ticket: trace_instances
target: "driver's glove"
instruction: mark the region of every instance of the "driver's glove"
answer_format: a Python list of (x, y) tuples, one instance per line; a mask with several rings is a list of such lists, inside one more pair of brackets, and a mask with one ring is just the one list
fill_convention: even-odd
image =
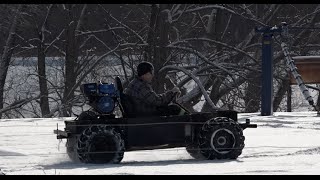
[(180, 89), (176, 86), (171, 90), (173, 93), (176, 93), (180, 94), (181, 93)]

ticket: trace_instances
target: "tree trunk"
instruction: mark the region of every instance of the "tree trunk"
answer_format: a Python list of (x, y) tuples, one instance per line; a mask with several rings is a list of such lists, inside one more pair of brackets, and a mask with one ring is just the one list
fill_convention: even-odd
[(253, 77), (251, 81), (248, 81), (248, 86), (245, 91), (245, 99), (244, 97), (245, 105), (245, 112), (251, 113), (252, 112), (258, 112), (260, 109), (260, 101), (261, 91), (261, 87), (260, 82), (261, 84), (261, 80), (260, 76), (256, 76), (254, 79)]
[(75, 83), (76, 85), (76, 73), (75, 75), (76, 70), (75, 69), (77, 62), (78, 55), (77, 54), (77, 46), (75, 34), (76, 26), (75, 20), (73, 17), (73, 11), (72, 6), (74, 5), (68, 5), (70, 9), (68, 9), (68, 19), (66, 27), (66, 48), (65, 69), (65, 84), (62, 103), (64, 107), (62, 111), (64, 117), (68, 117), (72, 115), (72, 108), (70, 102), (70, 100), (72, 100), (74, 96), (74, 91), (72, 91), (72, 88)]
[(42, 117), (50, 113), (49, 103), (48, 98), (48, 90), (47, 86), (46, 69), (45, 58), (46, 56), (44, 50), (45, 52), (41, 39), (42, 39), (41, 36), (38, 45), (38, 69), (40, 92), (40, 105)]
[(46, 55), (46, 49), (45, 40), (46, 42), (45, 33), (45, 29), (47, 29), (48, 18), (51, 12), (53, 6), (52, 4), (48, 6), (48, 8), (47, 13), (44, 19), (41, 28), (42, 29), (36, 28), (36, 32), (39, 36), (39, 40), (37, 44), (38, 56), (38, 75), (39, 79), (40, 97), (40, 106), (42, 117), (46, 117), (50, 113), (50, 109), (48, 97), (49, 93), (48, 94), (48, 89), (46, 71), (46, 61), (45, 63)]
[[(4, 108), (3, 107), (4, 101), (4, 96), (3, 98), (4, 92), (4, 88), (8, 70), (11, 58), (13, 51), (12, 47), (13, 47), (15, 40), (15, 34), (14, 36), (16, 29), (18, 20), (22, 6), (21, 4), (16, 8), (16, 12), (14, 17), (13, 18), (11, 26), (9, 30), (8, 36), (2, 55), (0, 63), (0, 105), (0, 109)], [(0, 113), (0, 120), (2, 117), (2, 113)]]
[(287, 95), (287, 112), (292, 112), (292, 91), (290, 83), (288, 86)]
[(157, 19), (159, 12), (159, 8), (155, 5), (157, 4), (152, 4), (151, 7), (151, 14), (149, 24), (149, 28), (147, 40), (148, 46), (146, 46), (144, 54), (144, 60), (147, 61), (151, 61), (153, 53), (153, 48), (155, 45), (155, 27), (157, 23)]
[(68, 20), (66, 26), (66, 48), (65, 71), (65, 86), (64, 90), (62, 103), (64, 108), (63, 107), (62, 112), (64, 117), (68, 117), (72, 115), (72, 102), (71, 102), (74, 98), (75, 87), (77, 83), (77, 79), (78, 75), (77, 73), (78, 63), (78, 57), (79, 45), (78, 40), (76, 36), (76, 31), (79, 31), (82, 24), (82, 22), (87, 6), (85, 3), (83, 7), (81, 13), (78, 18), (79, 19), (76, 19), (74, 7), (75, 5), (68, 4), (69, 9), (67, 10), (68, 14), (67, 16)]
[[(206, 36), (211, 39), (213, 39), (217, 41), (221, 41), (222, 29), (223, 24), (221, 10), (217, 9), (213, 9), (209, 18), (206, 30)], [(219, 88), (221, 85), (221, 81), (217, 82), (218, 81), (213, 81), (216, 82), (212, 84), (212, 89), (210, 93), (210, 98), (214, 103), (216, 105), (220, 98), (219, 93)], [(201, 110), (201, 112), (211, 112), (212, 110), (212, 108), (208, 102), (205, 102)], [(222, 49), (221, 45), (217, 45), (215, 49), (216, 52), (218, 52)], [(210, 48), (209, 44), (205, 43), (205, 49), (211, 50), (213, 48)], [(215, 79), (217, 79), (213, 76), (210, 78)], [(209, 53), (211, 52), (206, 52)]]
[(287, 79), (285, 80), (281, 80), (280, 86), (278, 90), (275, 95), (273, 103), (273, 111), (275, 112), (277, 111), (279, 107), (281, 102), (285, 95), (288, 90), (288, 88), (289, 80)]
[[(261, 91), (262, 73), (260, 72), (258, 73), (250, 73), (250, 74), (247, 81), (248, 85), (246, 89), (245, 90), (245, 95), (244, 99), (245, 105), (245, 112), (251, 113), (252, 112), (259, 112), (260, 108), (261, 96)], [(255, 53), (255, 59), (259, 59), (261, 56), (262, 52), (259, 50), (258, 49)], [(262, 69), (261, 63), (259, 63), (259, 65), (261, 68)]]
[(150, 31), (153, 31), (148, 33), (148, 42), (151, 47), (146, 50), (148, 50), (147, 54), (152, 54), (153, 58), (147, 59), (153, 63), (155, 70), (154, 69), (155, 75), (153, 81), (153, 86), (155, 91), (158, 93), (164, 92), (164, 84), (168, 83), (165, 78), (166, 72), (164, 71), (160, 73), (157, 72), (162, 68), (165, 61), (168, 56), (168, 52), (167, 48), (164, 48), (169, 44), (169, 40), (168, 36), (169, 32), (168, 13), (167, 15), (165, 11), (162, 10), (168, 9), (166, 8), (170, 9), (170, 5), (166, 4), (160, 4), (158, 9), (156, 5), (152, 5), (151, 15), (150, 20)]

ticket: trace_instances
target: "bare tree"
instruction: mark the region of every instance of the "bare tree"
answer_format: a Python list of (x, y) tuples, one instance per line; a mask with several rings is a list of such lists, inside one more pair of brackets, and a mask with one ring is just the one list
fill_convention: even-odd
[(66, 48), (65, 71), (65, 84), (63, 96), (62, 103), (65, 107), (63, 110), (63, 116), (70, 116), (72, 115), (71, 104), (69, 104), (69, 101), (73, 99), (74, 95), (74, 91), (75, 89), (73, 87), (76, 82), (77, 77), (75, 71), (76, 73), (76, 67), (78, 62), (78, 58), (79, 52), (78, 53), (79, 45), (79, 41), (77, 37), (76, 36), (77, 31), (80, 29), (84, 14), (86, 10), (87, 6), (87, 4), (83, 5), (80, 15), (76, 16), (75, 13), (76, 13), (75, 8), (76, 5), (72, 4), (67, 4), (62, 6), (65, 8), (65, 9), (67, 21), (65, 22), (66, 36), (66, 45), (65, 50)]
[[(8, 36), (6, 40), (5, 46), (2, 53), (0, 64), (0, 70), (1, 68), (0, 75), (0, 109), (4, 108), (3, 107), (4, 98), (3, 96), (5, 83), (10, 62), (13, 51), (13, 48), (15, 40), (15, 33), (20, 15), (21, 11), (22, 5), (17, 5), (14, 10), (14, 14), (12, 18), (12, 22), (9, 29), (8, 34)], [(2, 113), (0, 111), (0, 118), (2, 117)]]
[[(134, 70), (136, 65), (143, 60), (151, 61), (155, 67), (155, 73), (154, 86), (157, 92), (161, 92), (176, 85), (184, 91), (178, 101), (193, 111), (210, 111), (225, 108), (246, 112), (258, 112), (260, 107), (261, 75), (261, 35), (256, 33), (254, 28), (258, 26), (275, 26), (286, 20), (291, 26), (302, 27), (308, 27), (291, 31), (290, 46), (293, 55), (302, 55), (317, 54), (319, 32), (311, 29), (320, 25), (318, 17), (319, 5), (263, 4), (163, 4), (96, 5), (92, 4), (88, 5), (62, 4), (60, 5), (33, 5), (29, 7), (39, 7), (37, 12), (42, 12), (33, 20), (33, 26), (37, 35), (33, 37), (23, 34), (18, 38), (24, 41), (25, 45), (22, 49), (34, 49), (38, 57), (37, 72), (33, 74), (39, 79), (40, 99), (38, 106), (34, 101), (38, 94), (22, 99), (18, 96), (15, 100), (6, 102), (6, 108), (0, 112), (6, 112), (23, 116), (29, 106), (36, 116), (42, 116), (36, 111), (40, 108), (44, 117), (55, 116), (59, 110), (62, 116), (71, 116), (75, 107), (81, 106), (79, 86), (84, 82), (89, 82), (111, 78), (116, 75), (120, 75), (128, 82), (135, 74)], [(274, 112), (279, 107), (286, 93), (286, 71), (283, 65), (283, 55), (276, 40), (274, 45)], [(64, 60), (61, 68), (57, 68), (61, 82), (56, 82), (46, 76), (47, 65), (45, 59), (49, 54), (58, 56)], [(13, 45), (14, 35), (7, 39), (7, 45), (1, 58), (9, 57)], [(7, 67), (3, 64), (3, 59), (0, 66)]]
[(50, 46), (54, 44), (55, 38), (52, 43), (47, 43), (48, 39), (47, 35), (51, 35), (48, 26), (48, 19), (51, 12), (52, 14), (53, 5), (29, 5), (28, 10), (25, 14), (25, 19), (29, 22), (24, 26), (26, 27), (30, 26), (30, 30), (33, 30), (34, 37), (30, 37), (30, 39), (25, 39), (22, 37), (20, 38), (24, 40), (26, 46), (21, 48), (23, 49), (31, 51), (35, 48), (37, 51), (37, 69), (38, 73), (37, 75), (39, 80), (40, 98), (40, 106), (42, 117), (50, 113), (49, 98), (48, 100), (49, 95), (47, 82), (46, 67), (46, 55), (50, 47)]

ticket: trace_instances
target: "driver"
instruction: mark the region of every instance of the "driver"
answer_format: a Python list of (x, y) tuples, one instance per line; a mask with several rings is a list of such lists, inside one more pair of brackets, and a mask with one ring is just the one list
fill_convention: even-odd
[(171, 115), (175, 115), (184, 114), (185, 112), (181, 107), (175, 104), (168, 104), (174, 99), (176, 95), (181, 93), (178, 87), (174, 87), (174, 88), (164, 93), (160, 94), (155, 93), (151, 85), (152, 80), (154, 76), (154, 68), (152, 64), (148, 62), (141, 62), (137, 67), (137, 76), (129, 83), (128, 87), (124, 90), (124, 94), (131, 96), (135, 107), (135, 113), (139, 116), (149, 116), (156, 115), (160, 116)]

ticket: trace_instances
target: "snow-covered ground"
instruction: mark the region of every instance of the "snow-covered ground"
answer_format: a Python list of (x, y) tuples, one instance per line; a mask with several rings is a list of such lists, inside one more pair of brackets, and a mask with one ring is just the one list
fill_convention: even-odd
[(0, 169), (7, 175), (37, 174), (48, 175), (79, 174), (129, 175), (132, 174), (195, 174), (199, 175), (210, 174), (226, 174), (230, 175), (239, 174), (320, 174), (320, 117), (314, 112), (278, 112), (271, 116), (260, 116), (261, 113), (239, 114), (239, 121), (244, 122), (246, 118), (250, 118), (252, 123), (258, 124), (258, 128), (254, 129), (246, 129), (244, 132), (245, 138), (245, 147), (242, 153), (237, 160), (196, 160), (190, 157), (184, 148), (179, 148), (155, 150), (126, 152), (123, 161), (119, 164), (115, 165), (105, 164), (101, 165), (91, 164), (74, 163), (69, 160), (65, 152), (65, 140), (61, 141), (57, 140), (53, 131), (59, 123), (59, 129), (63, 129), (65, 118), (39, 119), (0, 119)]

